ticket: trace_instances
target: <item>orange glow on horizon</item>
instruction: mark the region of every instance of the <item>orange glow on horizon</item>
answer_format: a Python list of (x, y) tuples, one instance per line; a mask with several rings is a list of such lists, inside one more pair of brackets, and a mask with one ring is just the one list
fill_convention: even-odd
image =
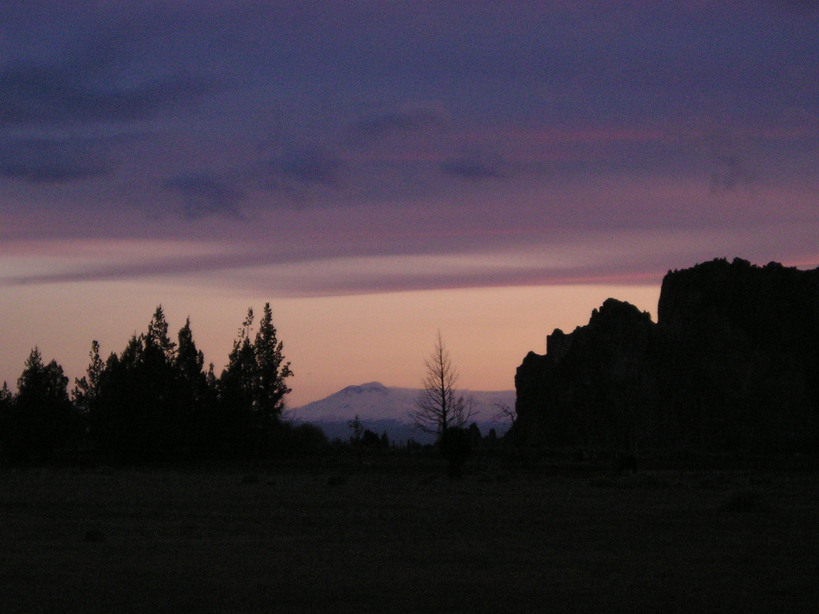
[(590, 312), (610, 296), (631, 302), (655, 315), (659, 286), (556, 286), (442, 290), (309, 298), (274, 298), (251, 294), (236, 294), (152, 280), (133, 282), (95, 282), (14, 287), (15, 301), (6, 300), (3, 353), (0, 357), (0, 378), (13, 388), (31, 348), (39, 345), (45, 360), (56, 359), (72, 380), (84, 372), (92, 339), (100, 340), (103, 355), (123, 350), (131, 334), (143, 332), (157, 304), (162, 304), (174, 335), (189, 315), (196, 343), (220, 373), (247, 307), (259, 309), (270, 300), (287, 361), (291, 360), (295, 374), (288, 404), (294, 407), (326, 396), (346, 386), (375, 380), (391, 386), (416, 387), (423, 373), (423, 361), (432, 346), (436, 331), (440, 329), (461, 375), (460, 386), (478, 390), (512, 389), (515, 369), (528, 351), (545, 352), (545, 336), (555, 328), (569, 330), (588, 322)]

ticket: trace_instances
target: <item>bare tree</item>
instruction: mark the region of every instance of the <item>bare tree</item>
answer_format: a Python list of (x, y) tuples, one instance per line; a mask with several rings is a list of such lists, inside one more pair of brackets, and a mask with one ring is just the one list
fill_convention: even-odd
[(463, 427), (475, 414), (471, 400), (458, 393), (456, 389), (458, 374), (451, 361), (439, 330), (433, 353), (425, 361), (425, 376), (423, 382), (423, 389), (416, 400), (414, 411), (409, 413), (415, 427), (425, 432), (443, 435), (448, 429)]
[(517, 419), (517, 414), (516, 409), (505, 403), (493, 403), (492, 406), (499, 411), (493, 416), (496, 420), (508, 422), (509, 426), (513, 426)]

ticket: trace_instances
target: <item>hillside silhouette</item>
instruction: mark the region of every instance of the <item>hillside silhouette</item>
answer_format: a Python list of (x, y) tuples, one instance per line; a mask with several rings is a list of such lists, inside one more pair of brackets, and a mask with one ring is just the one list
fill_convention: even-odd
[[(816, 453), (819, 433), (819, 269), (803, 271), (773, 263), (760, 267), (743, 260), (717, 260), (668, 273), (662, 283), (657, 322), (629, 303), (610, 298), (592, 312), (589, 322), (568, 334), (558, 329), (547, 337), (547, 354), (528, 353), (516, 373), (515, 423), (504, 438), (508, 449), (536, 447), (615, 453), (631, 460), (647, 450), (690, 450), (758, 455)], [(389, 388), (375, 382), (346, 389), (297, 411), (298, 425), (283, 419), (290, 370), (267, 303), (256, 327), (252, 309), (248, 310), (222, 373), (218, 377), (195, 344), (189, 320), (172, 341), (161, 305), (156, 309), (146, 332), (132, 337), (123, 351), (103, 358), (94, 340), (86, 373), (69, 392), (68, 379), (55, 361), (45, 362), (37, 347), (32, 350), (13, 393), (5, 383), (0, 390), (0, 464), (53, 462), (89, 454), (104, 461), (132, 463), (192, 459), (272, 457), (327, 449), (327, 436), (309, 421), (327, 429), (334, 425), (333, 439), (347, 440), (353, 418), (382, 439), (409, 443), (411, 433), (398, 430), (418, 391)], [(507, 407), (508, 392), (470, 393), (483, 421), (470, 437), (479, 442), (482, 433), (496, 440), (494, 412)]]
[(518, 419), (509, 436), (518, 444), (608, 450), (631, 455), (647, 449), (687, 449), (714, 452), (744, 452), (754, 454), (815, 451), (819, 434), (819, 269), (802, 271), (773, 262), (761, 268), (741, 259), (718, 259), (686, 269), (671, 271), (663, 279), (656, 323), (631, 304), (608, 298), (592, 315), (588, 324), (566, 334), (558, 328), (547, 338), (547, 354), (528, 353), (516, 373)]

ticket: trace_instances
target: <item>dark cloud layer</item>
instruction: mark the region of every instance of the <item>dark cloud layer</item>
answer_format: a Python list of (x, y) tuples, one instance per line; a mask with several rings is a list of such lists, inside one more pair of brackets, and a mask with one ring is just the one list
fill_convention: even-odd
[(239, 219), (243, 218), (238, 205), (246, 196), (245, 191), (217, 177), (206, 174), (180, 176), (166, 180), (162, 186), (167, 190), (174, 191), (180, 195), (183, 201), (183, 212), (186, 217), (194, 219), (212, 215), (216, 215)]
[(486, 162), (473, 158), (460, 158), (458, 159), (446, 162), (441, 165), (441, 170), (446, 174), (472, 181), (479, 181), (489, 179), (502, 179), (504, 175), (499, 168)]
[(114, 163), (109, 154), (107, 146), (102, 142), (86, 139), (35, 139), (17, 140), (13, 139), (6, 142), (0, 142), (0, 176), (36, 184), (63, 183), (110, 175), (114, 168)]
[[(54, 237), (69, 232), (48, 213), (81, 205), (102, 221), (95, 233), (123, 236), (122, 217), (142, 213), (140, 236), (259, 238), (274, 231), (285, 213), (304, 226), (287, 250), (315, 242), (315, 227), (329, 228), (321, 238), (329, 254), (360, 255), (368, 244), (381, 242), (398, 257), (398, 244), (430, 245), (428, 220), (445, 219), (448, 226), (474, 235), (514, 237), (521, 229), (558, 227), (582, 231), (718, 228), (728, 236), (745, 227), (750, 214), (755, 223), (814, 225), (815, 169), (819, 161), (818, 3), (806, 0), (772, 0), (756, 3), (569, 2), (381, 3), (351, 1), (303, 2), (73, 2), (8, 0), (0, 5), (0, 202), (4, 215), (26, 217), (26, 233)], [(345, 233), (358, 227), (373, 234), (351, 242)]]
[(807, 14), (813, 12), (819, 11), (819, 0), (773, 0), (774, 4), (793, 12)]
[(406, 133), (429, 129), (444, 129), (448, 123), (448, 117), (439, 109), (428, 107), (418, 107), (418, 108), (398, 110), (375, 115), (368, 116), (358, 121), (355, 126), (357, 132), (368, 137), (377, 138), (397, 134)]
[(73, 124), (79, 122), (116, 121), (124, 122), (153, 117), (163, 111), (194, 103), (217, 88), (203, 80), (182, 74), (149, 79), (139, 83), (113, 85), (88, 82), (85, 74), (78, 74), (66, 67), (40, 66), (32, 64), (0, 68), (0, 126)]
[(284, 177), (301, 182), (329, 185), (336, 185), (340, 180), (340, 172), (343, 166), (341, 160), (334, 152), (327, 148), (318, 146), (308, 146), (300, 148), (294, 148), (286, 150), (281, 157), (274, 162), (274, 166), (279, 170)]

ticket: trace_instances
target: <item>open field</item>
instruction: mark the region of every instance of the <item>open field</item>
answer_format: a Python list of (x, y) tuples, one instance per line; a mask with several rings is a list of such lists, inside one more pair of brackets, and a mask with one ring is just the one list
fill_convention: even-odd
[(490, 466), (472, 466), (462, 479), (450, 482), (435, 465), (387, 469), (376, 464), (340, 470), (329, 465), (203, 470), (33, 469), (0, 471), (0, 610), (4, 612), (423, 612), (629, 611), (811, 611), (819, 601), (819, 481), (815, 474), (720, 472), (657, 472), (619, 477), (603, 473), (517, 473)]

